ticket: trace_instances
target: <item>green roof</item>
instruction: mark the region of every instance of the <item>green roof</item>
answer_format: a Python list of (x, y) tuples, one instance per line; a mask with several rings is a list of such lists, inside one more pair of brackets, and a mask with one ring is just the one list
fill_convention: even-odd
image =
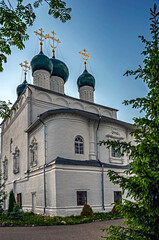
[(24, 82), (22, 84), (18, 85), (18, 86), (16, 90), (18, 97), (19, 97), (25, 88), (27, 84), (28, 84), (26, 80), (24, 80)]
[(61, 77), (64, 81), (65, 83), (67, 80), (69, 75), (69, 71), (66, 65), (66, 64), (59, 60), (53, 57), (54, 58), (49, 59), (52, 61), (53, 65), (53, 70), (51, 76), (56, 76)]
[(79, 88), (83, 86), (90, 86), (94, 88), (95, 86), (95, 79), (90, 73), (89, 74), (87, 70), (84, 70), (84, 71), (79, 77), (77, 81), (78, 88)]
[(42, 69), (47, 71), (51, 74), (53, 70), (53, 66), (52, 62), (47, 56), (42, 53), (44, 52), (40, 52), (38, 55), (34, 56), (32, 60), (31, 61), (32, 75), (36, 70), (40, 70)]

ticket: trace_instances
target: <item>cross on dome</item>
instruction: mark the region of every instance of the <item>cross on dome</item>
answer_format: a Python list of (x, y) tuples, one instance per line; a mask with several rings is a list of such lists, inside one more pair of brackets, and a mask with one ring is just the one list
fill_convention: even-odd
[[(40, 41), (40, 52), (42, 52), (42, 48), (43, 42), (46, 37), (47, 36), (43, 34), (44, 32), (42, 28), (40, 30), (39, 28), (40, 34), (37, 29), (36, 31), (33, 32), (38, 36), (41, 36), (39, 37), (41, 38), (38, 37), (38, 38)], [(44, 39), (43, 39), (43, 38), (44, 38)]]
[(87, 62), (87, 60), (91, 57), (88, 53), (87, 55), (87, 50), (85, 49), (83, 49), (83, 53), (81, 50), (79, 53), (82, 57), (83, 54), (84, 58), (83, 56), (84, 62), (85, 70), (87, 70), (86, 66)]
[(24, 64), (22, 63), (18, 64), (23, 68), (25, 78), (23, 79), (26, 80), (26, 76), (29, 69), (30, 71), (31, 67), (29, 65), (28, 67), (28, 63), (25, 59)]
[(55, 47), (55, 40), (58, 44), (61, 43), (60, 40), (55, 38), (56, 33), (54, 31), (50, 32), (52, 33), (52, 37), (48, 34), (44, 36), (49, 39), (50, 37), (52, 39), (53, 43), (54, 44), (50, 45), (52, 48), (52, 56), (54, 59), (55, 55), (55, 48), (58, 48), (56, 47), (58, 46)]

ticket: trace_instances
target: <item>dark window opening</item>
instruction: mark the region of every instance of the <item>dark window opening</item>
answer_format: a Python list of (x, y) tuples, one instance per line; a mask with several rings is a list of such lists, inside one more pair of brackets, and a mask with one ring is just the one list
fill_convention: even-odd
[(122, 203), (122, 196), (121, 191), (114, 191), (114, 202), (117, 203)]
[(78, 207), (79, 205), (83, 205), (87, 203), (87, 191), (77, 191), (77, 203)]
[(17, 196), (17, 202), (19, 205), (21, 209), (22, 207), (22, 193), (18, 193)]

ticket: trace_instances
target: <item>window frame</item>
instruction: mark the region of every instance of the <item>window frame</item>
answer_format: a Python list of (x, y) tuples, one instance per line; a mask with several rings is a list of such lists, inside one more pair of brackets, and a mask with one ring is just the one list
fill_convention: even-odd
[(84, 155), (84, 139), (81, 135), (77, 135), (75, 138), (74, 143), (74, 150), (75, 154)]
[[(114, 191), (114, 203), (118, 203), (118, 204), (122, 203), (122, 192), (120, 191)], [(115, 200), (116, 199), (118, 200)]]
[(22, 207), (22, 193), (17, 193), (17, 202), (19, 205), (21, 209)]
[(84, 206), (82, 205), (87, 204), (87, 191), (82, 191), (80, 190), (76, 192), (77, 198), (77, 206)]

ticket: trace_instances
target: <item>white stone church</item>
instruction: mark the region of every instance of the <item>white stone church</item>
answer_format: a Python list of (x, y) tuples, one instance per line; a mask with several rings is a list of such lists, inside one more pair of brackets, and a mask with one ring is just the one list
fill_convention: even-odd
[[(66, 82), (69, 76), (69, 71), (65, 63), (60, 60), (55, 58), (53, 49), (53, 56), (51, 59), (42, 53), (42, 40), (41, 43), (41, 50), (39, 54), (33, 57), (31, 61), (31, 66), (33, 78), (33, 84), (28, 84), (25, 77), (24, 82), (16, 88), (18, 97), (11, 110), (10, 116), (7, 120), (2, 122), (1, 143), (2, 156), (1, 161), (1, 165), (7, 193), (13, 189), (15, 196), (21, 207), (25, 211), (31, 211), (38, 213), (50, 215), (75, 215), (80, 213), (84, 203), (88, 203), (95, 212), (111, 211), (113, 201), (120, 201), (121, 195), (121, 188), (111, 183), (107, 174), (110, 169), (122, 173), (128, 168), (129, 161), (127, 156), (122, 157), (112, 149), (108, 149), (104, 146), (99, 146), (98, 141), (110, 139), (128, 141), (132, 140), (130, 133), (134, 127), (130, 124), (117, 119), (117, 110), (109, 107), (100, 105), (94, 102), (95, 78), (86, 70), (86, 63), (88, 56), (85, 49), (80, 54), (84, 56), (85, 66), (85, 70), (79, 77), (77, 81), (79, 95), (79, 99), (74, 98), (66, 95), (64, 90)], [(8, 209), (8, 197), (4, 204), (4, 208)], [(24, 69), (25, 67), (25, 76), (27, 66), (25, 61)], [(53, 35), (52, 39), (56, 40)]]

